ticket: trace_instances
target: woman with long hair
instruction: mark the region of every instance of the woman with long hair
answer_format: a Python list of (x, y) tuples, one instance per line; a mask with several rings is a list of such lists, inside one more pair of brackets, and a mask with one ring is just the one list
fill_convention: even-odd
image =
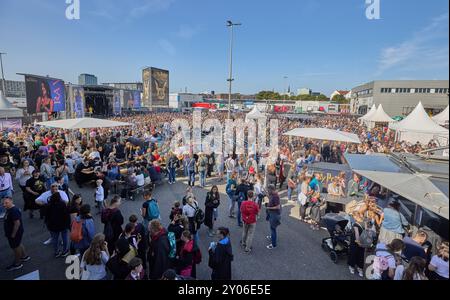
[(45, 112), (49, 114), (53, 114), (54, 105), (54, 101), (51, 97), (49, 84), (45, 81), (41, 81), (40, 87), (41, 91), (41, 95), (37, 98), (36, 105), (36, 113)]
[(429, 279), (425, 276), (426, 260), (420, 257), (416, 256), (410, 260), (409, 265), (405, 270), (402, 277), (402, 280), (427, 280)]
[(433, 280), (449, 280), (449, 242), (442, 242), (438, 248), (437, 255), (434, 255), (431, 260), (428, 267), (429, 271), (430, 271), (429, 278)]
[(109, 260), (110, 256), (108, 250), (107, 241), (106, 243), (104, 234), (98, 233), (100, 234), (95, 235), (92, 241), (90, 247), (86, 251), (83, 256), (81, 263), (81, 268), (88, 272), (88, 277), (82, 279), (89, 280), (106, 280), (107, 275), (106, 270), (106, 265)]
[(218, 208), (220, 204), (220, 196), (218, 191), (218, 187), (214, 185), (211, 189), (207, 194), (205, 202), (205, 219), (204, 223), (209, 229), (208, 236), (213, 238), (214, 234), (213, 230), (214, 224), (214, 210)]

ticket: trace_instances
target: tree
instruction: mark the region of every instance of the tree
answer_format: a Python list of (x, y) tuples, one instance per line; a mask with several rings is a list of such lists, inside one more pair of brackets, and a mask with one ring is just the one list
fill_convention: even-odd
[(339, 94), (335, 95), (332, 99), (332, 101), (340, 104), (345, 104), (349, 103), (349, 100), (344, 97), (343, 95)]

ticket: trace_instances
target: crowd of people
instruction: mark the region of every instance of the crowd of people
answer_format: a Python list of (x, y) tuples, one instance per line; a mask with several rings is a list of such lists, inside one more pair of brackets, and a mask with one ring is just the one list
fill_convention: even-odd
[[(308, 224), (312, 230), (320, 230), (320, 220), (329, 209), (325, 196), (352, 197), (360, 201), (349, 211), (351, 236), (348, 261), (350, 273), (362, 274), (366, 246), (361, 245), (361, 238), (370, 230), (375, 233), (373, 238), (376, 254), (374, 279), (448, 279), (448, 242), (443, 242), (432, 257), (425, 230), (420, 230), (411, 235), (405, 230), (408, 224), (399, 211), (397, 201), (382, 209), (376, 204), (384, 192), (382, 187), (356, 175), (347, 179), (345, 172), (330, 178), (323, 178), (322, 174), (313, 172), (310, 167), (315, 162), (345, 163), (343, 153), (357, 153), (362, 154), (400, 152), (416, 153), (437, 146), (432, 141), (427, 145), (400, 143), (395, 141), (393, 133), (379, 127), (368, 130), (353, 117), (320, 116), (312, 120), (295, 120), (279, 117), (280, 143), (278, 156), (274, 159), (263, 153), (251, 153), (247, 155), (204, 153), (173, 153), (168, 145), (174, 132), (170, 129), (170, 120), (185, 119), (192, 125), (192, 115), (180, 113), (150, 113), (145, 115), (114, 118), (116, 120), (134, 123), (132, 127), (70, 131), (25, 125), (21, 130), (5, 132), (0, 145), (0, 199), (4, 199), (0, 214), (3, 219), (5, 235), (14, 254), (14, 262), (8, 267), (9, 271), (21, 269), (30, 258), (22, 242), (24, 230), (22, 210), (32, 219), (38, 211), (49, 233), (46, 244), (52, 244), (55, 257), (79, 255), (83, 272), (82, 278), (94, 280), (109, 279), (121, 280), (164, 279), (193, 279), (197, 277), (196, 266), (205, 261), (198, 245), (198, 232), (202, 226), (207, 228), (209, 236), (217, 239), (209, 245), (207, 262), (211, 270), (211, 280), (232, 280), (231, 265), (234, 257), (230, 239), (230, 228), (216, 227), (219, 206), (228, 203), (228, 217), (236, 219), (236, 226), (241, 232), (240, 244), (244, 253), (251, 254), (256, 226), (261, 216), (268, 221), (267, 250), (278, 248), (277, 228), (281, 225), (282, 207), (279, 192), (287, 189), (287, 200), (298, 202), (300, 220)], [(302, 139), (291, 139), (281, 134), (296, 127), (324, 127), (356, 133), (363, 142), (357, 146), (350, 144)], [(162, 218), (158, 202), (151, 193), (167, 177), (168, 184), (174, 184), (181, 171), (187, 179), (189, 187), (184, 198), (174, 202), (169, 221)], [(199, 187), (206, 188), (206, 178), (214, 176), (226, 185), (226, 199), (221, 199), (218, 186), (212, 186), (202, 205), (192, 188), (199, 178)], [(124, 199), (135, 201), (139, 192), (143, 194), (144, 202), (139, 213), (124, 217), (119, 207)], [(92, 199), (85, 199), (70, 188), (75, 183), (79, 188), (90, 187), (95, 191)], [(14, 205), (18, 202), (15, 187), (20, 187), (23, 197), (23, 210)], [(203, 117), (225, 120), (227, 114), (208, 112)], [(95, 218), (100, 218), (104, 228), (95, 228)], [(245, 117), (237, 113), (234, 118)]]

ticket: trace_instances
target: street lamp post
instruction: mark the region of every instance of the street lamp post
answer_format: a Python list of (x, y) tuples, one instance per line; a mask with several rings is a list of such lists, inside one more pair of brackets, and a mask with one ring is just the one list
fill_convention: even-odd
[(2, 56), (7, 54), (5, 53), (1, 53), (0, 51), (0, 64), (2, 76), (2, 88), (4, 96), (6, 97), (6, 86), (3, 68), (3, 63)]
[(228, 111), (228, 119), (231, 119), (231, 106), (232, 88), (232, 83), (233, 79), (232, 70), (233, 50), (233, 39), (234, 29), (233, 31), (234, 26), (239, 26), (243, 24), (239, 23), (234, 23), (231, 21), (227, 21), (227, 26), (230, 27), (230, 60), (229, 75), (229, 79), (227, 80), (229, 84), (229, 88)]

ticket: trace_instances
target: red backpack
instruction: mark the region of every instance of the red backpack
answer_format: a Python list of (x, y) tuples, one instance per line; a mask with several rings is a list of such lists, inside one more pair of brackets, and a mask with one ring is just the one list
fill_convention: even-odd
[(83, 229), (82, 231), (83, 225), (83, 220), (81, 219), (77, 221), (76, 219), (72, 221), (71, 227), (70, 240), (76, 243), (80, 242), (83, 238)]

